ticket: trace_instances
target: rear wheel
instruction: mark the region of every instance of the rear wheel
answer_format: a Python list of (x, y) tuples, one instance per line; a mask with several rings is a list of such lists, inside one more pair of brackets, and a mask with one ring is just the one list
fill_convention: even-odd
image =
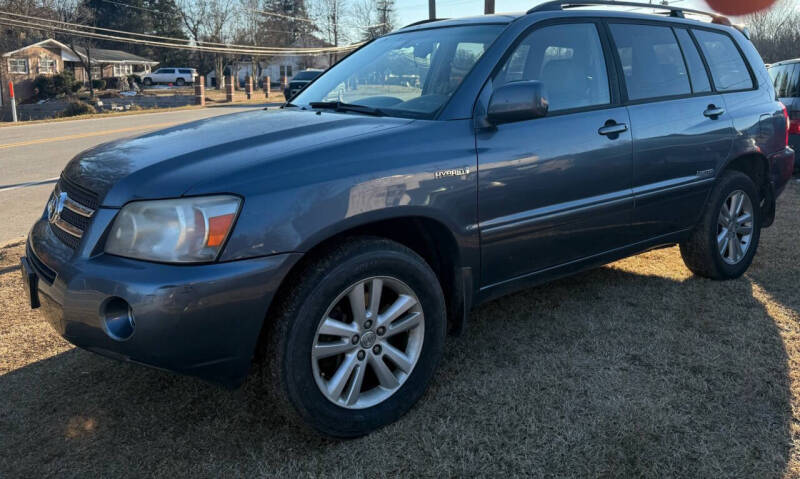
[(424, 393), (442, 355), (446, 321), (443, 295), (436, 276), (422, 258), (405, 246), (383, 239), (357, 239), (338, 246), (295, 276), (296, 286), (283, 301), (272, 325), (269, 368), (280, 399), (295, 410), (304, 421), (325, 434), (340, 437), (360, 436), (394, 421), (407, 411)]
[(185, 80), (182, 78), (177, 78), (175, 83), (176, 83), (177, 86), (184, 86), (185, 84)]
[(756, 187), (751, 178), (739, 171), (726, 171), (712, 192), (702, 218), (688, 240), (680, 244), (681, 253), (687, 267), (697, 275), (720, 280), (738, 278), (748, 269), (756, 252), (760, 236), (761, 218), (760, 202)]

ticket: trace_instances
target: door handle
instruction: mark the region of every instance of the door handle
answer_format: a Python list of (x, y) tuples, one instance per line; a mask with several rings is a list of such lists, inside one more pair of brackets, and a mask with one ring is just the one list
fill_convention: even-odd
[(711, 103), (703, 113), (707, 118), (715, 119), (720, 116), (725, 112), (725, 109), (717, 107)]
[(617, 135), (624, 132), (628, 129), (627, 125), (623, 123), (611, 123), (611, 121), (606, 123), (606, 125), (598, 129), (598, 134), (602, 135), (607, 136)]

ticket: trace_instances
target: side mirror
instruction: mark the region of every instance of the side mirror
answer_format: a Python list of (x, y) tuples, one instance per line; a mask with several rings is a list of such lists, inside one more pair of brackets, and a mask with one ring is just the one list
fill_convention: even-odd
[(548, 103), (543, 91), (544, 87), (541, 81), (516, 81), (505, 85), (494, 91), (490, 99), (487, 114), (488, 121), (494, 125), (532, 119), (545, 116), (548, 111)]

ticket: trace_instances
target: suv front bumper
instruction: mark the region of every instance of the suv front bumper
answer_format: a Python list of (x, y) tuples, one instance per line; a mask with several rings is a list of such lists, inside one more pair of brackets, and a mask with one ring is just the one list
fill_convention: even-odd
[[(231, 262), (196, 265), (171, 265), (145, 262), (102, 254), (83, 258), (80, 249), (73, 251), (57, 239), (44, 218), (33, 226), (27, 241), (27, 256), (22, 260), (23, 274), (30, 286), (32, 307), (39, 305), (43, 315), (59, 334), (77, 346), (106, 356), (199, 377), (233, 387), (241, 384), (248, 374), (259, 335), (270, 304), (281, 281), (300, 254), (284, 254)], [(110, 334), (108, 305), (121, 299), (129, 305), (133, 320), (132, 334), (126, 339), (116, 339)]]

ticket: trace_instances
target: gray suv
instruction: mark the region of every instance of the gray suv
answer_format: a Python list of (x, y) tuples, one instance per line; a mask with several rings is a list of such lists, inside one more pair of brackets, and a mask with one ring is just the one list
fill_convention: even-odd
[(188, 124), (93, 148), (68, 163), (42, 216), (31, 229), (21, 270), (34, 306), (67, 341), (102, 355), (196, 376), (231, 386), (241, 384), (256, 359), (273, 389), (274, 407), (285, 407), (322, 433), (342, 437), (359, 436), (399, 418), (424, 394), (442, 357), (446, 333), (461, 331), (473, 306), (501, 295), (650, 249), (677, 244), (689, 269), (699, 276), (721, 280), (740, 277), (756, 255), (761, 228), (773, 223), (776, 198), (790, 179), (795, 152), (787, 146), (787, 116), (757, 51), (745, 35), (720, 16), (707, 23), (683, 17), (696, 12), (664, 6), (669, 16), (573, 7), (556, 1), (521, 13), (414, 24), (368, 43), (323, 74), (280, 110), (246, 112)]

